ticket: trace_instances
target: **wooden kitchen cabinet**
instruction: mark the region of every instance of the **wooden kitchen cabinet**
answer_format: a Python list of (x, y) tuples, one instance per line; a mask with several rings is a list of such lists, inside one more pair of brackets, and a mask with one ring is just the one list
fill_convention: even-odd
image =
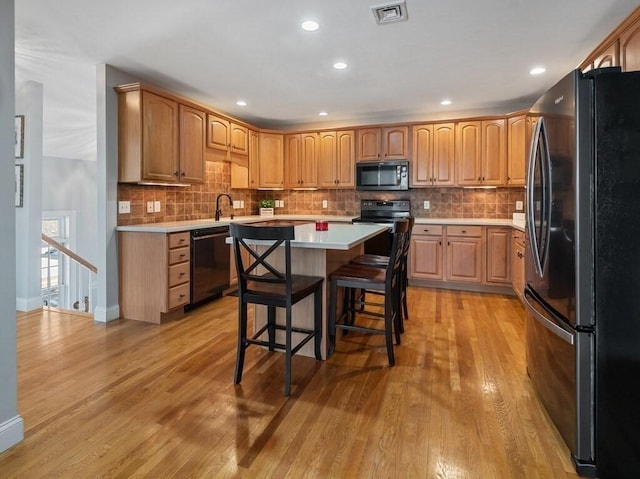
[(529, 130), (529, 123), (526, 113), (508, 118), (507, 123), (507, 186), (525, 186), (526, 167), (529, 150), (530, 135)]
[(184, 306), (190, 302), (190, 233), (187, 231), (167, 234), (144, 232), (119, 232), (118, 237), (120, 289), (120, 305), (122, 318), (157, 323), (182, 314)]
[(522, 302), (524, 299), (525, 275), (525, 233), (518, 230), (512, 230), (512, 250), (511, 254), (512, 268), (512, 287), (517, 296), (518, 296)]
[(144, 183), (204, 183), (204, 155), (203, 144), (204, 112), (142, 89), (138, 83), (115, 88), (118, 94), (118, 162), (119, 182)]
[(339, 130), (337, 131), (323, 131), (318, 134), (318, 188), (351, 188), (355, 187), (355, 130)]
[(443, 225), (420, 225), (414, 225), (412, 231), (409, 258), (409, 276), (412, 278), (430, 280), (442, 280), (444, 272), (443, 264)]
[(502, 186), (506, 184), (506, 150), (505, 119), (499, 119), (458, 122), (456, 126), (456, 164), (457, 186)]
[(508, 227), (486, 227), (486, 256), (484, 282), (491, 284), (499, 284), (503, 285), (512, 283), (512, 261), (511, 254), (512, 228)]
[(252, 189), (257, 189), (259, 185), (259, 135), (257, 131), (249, 130), (249, 140), (248, 173), (248, 187)]
[(318, 184), (318, 133), (309, 132), (311, 133), (291, 134), (285, 135), (284, 140), (284, 186), (288, 188), (315, 188)]
[(446, 263), (445, 274), (445, 279), (449, 281), (472, 283), (480, 283), (482, 280), (482, 227), (478, 226), (452, 226), (450, 225), (446, 227), (446, 235), (445, 258)]
[(358, 161), (379, 161), (405, 159), (409, 158), (409, 132), (407, 126), (390, 126), (379, 128), (364, 128), (358, 130)]
[(412, 142), (413, 159), (412, 164), (412, 186), (452, 186), (456, 183), (454, 175), (455, 167), (455, 123), (450, 123), (418, 125), (413, 127)]
[(266, 133), (260, 132), (258, 141), (259, 145), (258, 161), (259, 175), (259, 187), (264, 188), (275, 188), (280, 189), (284, 187), (284, 138), (282, 134), (270, 133)]
[(226, 153), (247, 156), (249, 151), (249, 128), (219, 116), (210, 113), (207, 117), (207, 146)]

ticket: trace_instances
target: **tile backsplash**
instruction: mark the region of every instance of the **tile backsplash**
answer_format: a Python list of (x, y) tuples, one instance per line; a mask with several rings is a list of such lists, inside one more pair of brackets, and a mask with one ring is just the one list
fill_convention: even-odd
[[(275, 199), (284, 201), (284, 207), (276, 208), (276, 214), (318, 214), (358, 216), (361, 199), (411, 199), (413, 216), (432, 218), (511, 218), (516, 209), (516, 201), (524, 201), (524, 187), (486, 189), (464, 188), (416, 188), (401, 192), (367, 192), (351, 190), (277, 191), (260, 191), (245, 189), (230, 189), (230, 163), (206, 161), (206, 180), (205, 184), (186, 187), (147, 186), (118, 184), (118, 201), (130, 201), (131, 213), (118, 215), (118, 225), (125, 225), (213, 218), (215, 214), (215, 202), (217, 194), (228, 193), (235, 200), (244, 200), (244, 209), (233, 209), (226, 198), (220, 200), (224, 217), (232, 213), (237, 216), (258, 214), (258, 201), (262, 199)], [(160, 201), (161, 212), (146, 213), (147, 201)], [(423, 209), (424, 201), (429, 201), (430, 209)], [(327, 208), (322, 208), (323, 200), (327, 201)]]

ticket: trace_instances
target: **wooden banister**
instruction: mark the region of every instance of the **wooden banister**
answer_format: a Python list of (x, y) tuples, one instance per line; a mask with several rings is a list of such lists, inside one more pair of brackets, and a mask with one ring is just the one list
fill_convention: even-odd
[(71, 258), (75, 261), (88, 269), (92, 272), (97, 274), (97, 267), (93, 265), (89, 262), (75, 253), (56, 241), (44, 234), (42, 234), (42, 240), (53, 247)]

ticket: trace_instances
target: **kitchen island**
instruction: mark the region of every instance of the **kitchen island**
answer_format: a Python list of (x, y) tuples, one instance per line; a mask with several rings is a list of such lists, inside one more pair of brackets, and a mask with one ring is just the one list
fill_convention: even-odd
[[(363, 252), (363, 245), (365, 241), (385, 231), (385, 226), (369, 224), (335, 224), (331, 223), (327, 231), (315, 231), (315, 224), (306, 224), (295, 226), (295, 240), (291, 241), (292, 267), (293, 273), (326, 278), (323, 284), (323, 317), (322, 358), (326, 358), (326, 345), (329, 292), (327, 281), (328, 276), (338, 268)], [(313, 297), (310, 296), (293, 307), (293, 319), (294, 325), (302, 328), (313, 329)], [(259, 328), (266, 323), (266, 307), (260, 306), (255, 306), (255, 329)], [(284, 248), (279, 248), (272, 257), (274, 265), (281, 266), (284, 262)], [(260, 251), (266, 249), (272, 242), (264, 241), (246, 241)], [(313, 344), (309, 343), (302, 348), (298, 354), (314, 357)], [(282, 311), (278, 311), (278, 319), (283, 321)], [(231, 243), (231, 237), (226, 242)], [(296, 340), (294, 332), (294, 345)]]

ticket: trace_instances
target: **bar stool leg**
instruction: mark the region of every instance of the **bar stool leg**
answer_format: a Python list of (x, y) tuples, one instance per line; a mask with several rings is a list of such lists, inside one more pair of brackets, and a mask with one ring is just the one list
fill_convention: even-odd
[[(385, 298), (385, 338), (389, 364), (394, 367), (395, 363), (394, 350), (392, 330), (393, 312), (393, 298)], [(395, 334), (398, 334), (397, 330)]]
[(246, 345), (245, 341), (247, 336), (247, 304), (240, 300), (239, 303), (239, 324), (238, 337), (237, 352), (236, 365), (234, 377), (234, 384), (238, 384), (241, 382), (244, 362)]
[(330, 296), (329, 309), (329, 348), (328, 355), (330, 356), (334, 353), (335, 349), (336, 323), (336, 309), (337, 303), (336, 299), (337, 293), (337, 281), (330, 281), (330, 291), (329, 298)]
[(315, 355), (317, 360), (322, 360), (321, 347), (321, 340), (323, 335), (322, 326), (322, 288), (318, 288), (314, 294), (314, 328), (316, 332), (314, 339)]
[(276, 308), (271, 306), (267, 308), (268, 310), (267, 318), (268, 324), (268, 340), (270, 344), (269, 347), (269, 351), (275, 351), (273, 345), (275, 342), (275, 329), (276, 319), (275, 321), (276, 313)]
[(290, 396), (291, 376), (291, 370), (292, 348), (292, 312), (290, 304), (286, 309), (285, 342), (285, 379), (284, 396)]

